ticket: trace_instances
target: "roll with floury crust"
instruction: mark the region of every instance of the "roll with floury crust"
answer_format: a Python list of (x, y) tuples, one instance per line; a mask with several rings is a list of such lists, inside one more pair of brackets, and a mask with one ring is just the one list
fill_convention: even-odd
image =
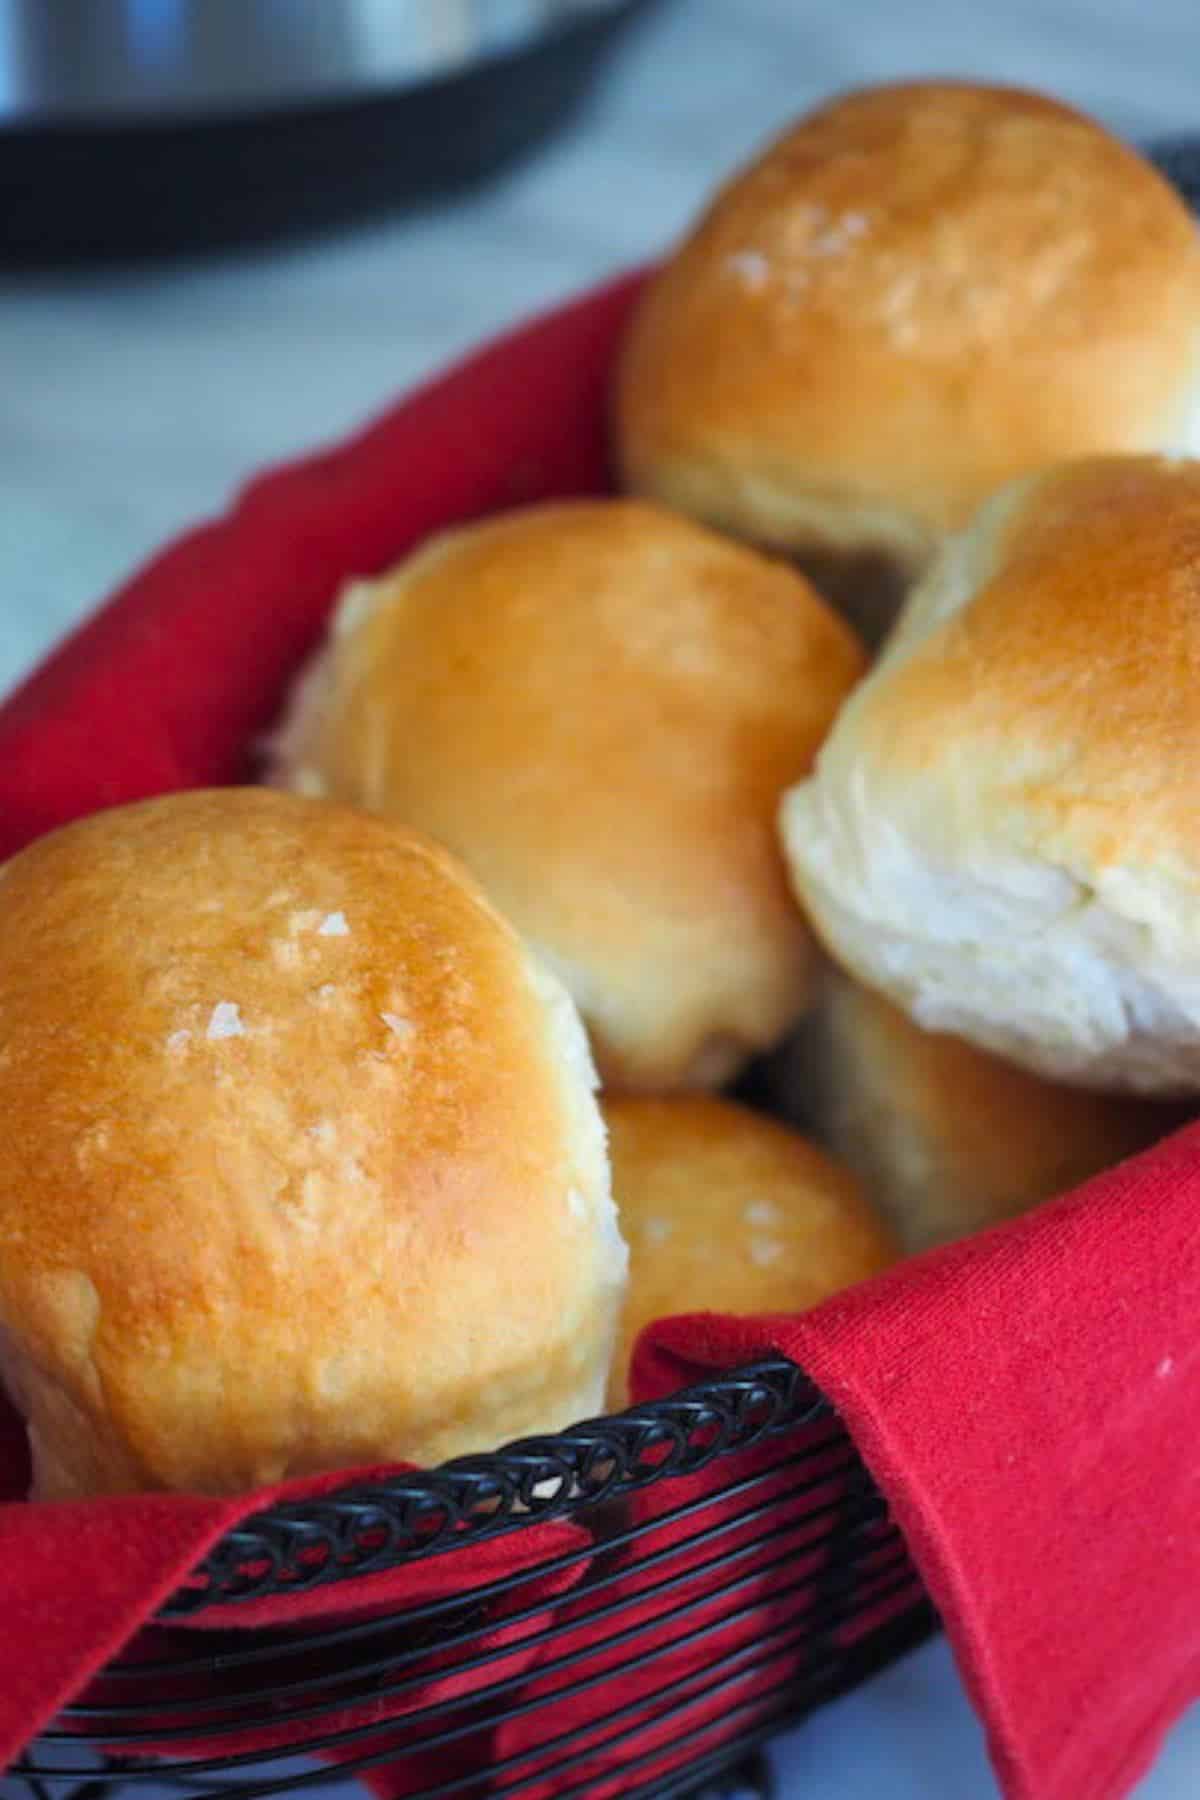
[(311, 1472), (404, 1459), (426, 1464), (595, 1413), (603, 1394), (626, 1271), (585, 1036), (570, 1001), (447, 854), (411, 832), (362, 814), (260, 789), (181, 794), (98, 815), (41, 840), (4, 867), (0, 899), (0, 1373), (29, 1426), (36, 1497), (49, 1500), (150, 1488), (226, 1493)]
[(465, 860), (495, 903), (558, 974), (584, 1015), (605, 1084), (646, 1090), (719, 1085), (752, 1053), (777, 1041), (806, 1005), (815, 959), (812, 937), (789, 891), (774, 822), (781, 792), (806, 770), (865, 661), (853, 634), (793, 570), (658, 508), (631, 501), (591, 500), (536, 507), (487, 520), (436, 539), (382, 578), (349, 589), (329, 639), (299, 685), (274, 751), (274, 782), (369, 807), (425, 830)]
[(811, 777), (790, 792), (782, 809), (782, 831), (798, 894), (836, 961), (931, 1030), (950, 1032), (1051, 1078), (1091, 1087), (1183, 1095), (1200, 1090), (1200, 462), (1114, 457), (1065, 466), (1004, 489), (944, 551), (912, 597), (881, 661), (845, 707)]
[(1188, 1109), (1170, 1102), (1090, 1092), (1042, 1078), (950, 1035), (924, 1031), (885, 998), (831, 968), (822, 981), (819, 1001), (774, 1067), (774, 1083), (784, 1110), (859, 1175), (868, 1198), (888, 1217), (906, 1251), (917, 1251), (960, 1238), (1012, 1218), (1149, 1146), (1190, 1117)]
[(610, 1136), (614, 1195), (630, 1250), (630, 1280), (609, 1390), (612, 1406), (626, 1404), (628, 1361), (640, 1331), (652, 1321), (675, 1314), (707, 1311), (744, 1315), (790, 1314), (810, 1308), (839, 1290), (872, 1276), (897, 1258), (897, 1244), (850, 1169), (787, 1126), (733, 1102), (711, 1096), (605, 1096), (602, 1104)]
[(1188, 207), (1149, 163), (1090, 119), (1049, 98), (1009, 88), (928, 81), (859, 89), (813, 110), (724, 187), (651, 284), (630, 327), (614, 398), (618, 455), (626, 486), (749, 539), (797, 554), (821, 578), (850, 593), (863, 628), (876, 639), (904, 583), (998, 485), (1054, 462), (1095, 452), (1200, 449), (1200, 245)]

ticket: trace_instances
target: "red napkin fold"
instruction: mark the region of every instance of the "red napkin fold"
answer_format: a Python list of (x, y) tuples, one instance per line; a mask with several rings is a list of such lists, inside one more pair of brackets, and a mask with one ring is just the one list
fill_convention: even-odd
[[(1195, 1127), (1075, 1194), (975, 1241), (908, 1264), (798, 1320), (737, 1321), (702, 1316), (652, 1328), (638, 1346), (634, 1392), (645, 1398), (773, 1349), (796, 1359), (831, 1397), (892, 1507), (949, 1633), (1009, 1800), (1119, 1800), (1151, 1760), (1166, 1726), (1200, 1688), (1200, 1134)], [(163, 790), (246, 778), (255, 739), (277, 715), (290, 675), (314, 643), (342, 580), (375, 571), (440, 526), (522, 500), (603, 489), (606, 395), (612, 357), (639, 283), (631, 276), (508, 337), (395, 409), (351, 444), (256, 480), (227, 518), (190, 534), (142, 572), (0, 711), (0, 856), (74, 816)], [(0, 1416), (0, 1583), (7, 1627), (0, 1640), (0, 1766), (134, 1634), (224, 1531), (270, 1496), (224, 1501), (161, 1495), (68, 1506), (23, 1505), (24, 1449), (10, 1417)], [(322, 1592), (332, 1613), (418, 1604), (434, 1582), (490, 1578), (577, 1536), (558, 1526), (481, 1545), (475, 1572), (458, 1554)], [(550, 1582), (546, 1607), (575, 1604)]]
[(435, 530), (509, 505), (598, 491), (606, 479), (606, 393), (610, 358), (642, 277), (631, 275), (508, 336), (401, 403), (345, 446), (296, 461), (251, 482), (229, 515), (187, 534), (138, 573), (14, 695), (0, 714), (0, 858), (47, 830), (91, 811), (173, 789), (247, 779), (257, 736), (275, 721), (292, 673), (320, 636), (331, 603), (345, 580), (377, 572)]
[(777, 1351), (800, 1363), (833, 1402), (891, 1507), (949, 1635), (970, 1696), (985, 1725), (997, 1780), (1011, 1800), (1118, 1800), (1150, 1766), (1169, 1725), (1200, 1689), (1200, 1129), (1196, 1126), (1013, 1224), (906, 1264), (800, 1318), (766, 1323), (704, 1316), (663, 1323), (644, 1334), (634, 1358), (634, 1392), (644, 1399), (703, 1377), (710, 1369)]
[[(207, 1723), (229, 1722), (213, 1735), (188, 1742), (187, 1719), (172, 1713), (169, 1686), (159, 1699), (139, 1686), (138, 1699), (155, 1701), (155, 1713), (137, 1722), (176, 1757), (301, 1750), (314, 1734), (346, 1733), (346, 1742), (321, 1752), (333, 1762), (405, 1747), (401, 1730), (382, 1738), (378, 1731), (433, 1703), (459, 1702), (447, 1724), (461, 1727), (477, 1717), (477, 1732), (454, 1748), (371, 1769), (365, 1777), (384, 1799), (449, 1775), (451, 1756), (458, 1755), (464, 1775), (491, 1753), (478, 1739), (491, 1731), (486, 1707), (470, 1716), (467, 1705), (474, 1691), (495, 1680), (518, 1681), (537, 1661), (537, 1634), (552, 1621), (555, 1601), (581, 1578), (588, 1565), (590, 1534), (567, 1521), (531, 1524), (511, 1538), (481, 1542), (399, 1568), (291, 1596), (215, 1606), (186, 1621), (195, 1628), (227, 1631), (290, 1624), (331, 1626), (385, 1616), (447, 1598), (478, 1596), (488, 1584), (527, 1569), (529, 1577), (492, 1607), (494, 1621), (472, 1650), (488, 1648), (495, 1656), (479, 1670), (462, 1670), (436, 1651), (412, 1665), (402, 1691), (345, 1704), (310, 1723), (281, 1721), (267, 1731), (238, 1721), (264, 1713), (261, 1705), (239, 1714), (237, 1691), (213, 1678)], [(389, 1471), (374, 1469), (319, 1477), (227, 1501), (180, 1495), (146, 1495), (92, 1502), (33, 1506), (13, 1501), (0, 1505), (0, 1579), (10, 1628), (0, 1646), (0, 1770), (117, 1654), (134, 1642), (143, 1656), (154, 1661), (162, 1648), (137, 1634), (159, 1605), (181, 1586), (210, 1547), (251, 1512), (274, 1501), (313, 1498), (353, 1480), (379, 1480)], [(519, 1609), (519, 1623), (504, 1622)], [(152, 1736), (140, 1748), (153, 1751)]]

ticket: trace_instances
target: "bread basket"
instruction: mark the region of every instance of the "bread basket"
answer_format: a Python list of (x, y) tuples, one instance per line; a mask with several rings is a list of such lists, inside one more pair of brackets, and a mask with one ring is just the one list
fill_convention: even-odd
[[(991, 1465), (999, 1519), (1025, 1505), (1025, 1477), (1004, 1452), (1025, 1392), (1058, 1327), (1051, 1316), (1093, 1234), (1105, 1228), (1120, 1262), (1128, 1181), (1138, 1182), (1143, 1234), (1167, 1225), (1190, 1166), (1181, 1150), (1169, 1169), (1103, 1181), (1089, 1198), (903, 1268), (802, 1321), (668, 1327), (638, 1358), (640, 1403), (626, 1413), (425, 1472), (330, 1484), (309, 1499), (268, 1502), (225, 1531), (143, 1625), (19, 1754), (9, 1773), (33, 1795), (135, 1793), (149, 1780), (189, 1795), (297, 1793), (329, 1777), (329, 1762), (395, 1797), (670, 1795), (691, 1792), (752, 1754), (767, 1738), (922, 1640), (935, 1628), (938, 1598), (1010, 1795), (1099, 1799), (1154, 1750), (1153, 1731), (1190, 1693), (1191, 1669), (1108, 1746), (1103, 1780), (1092, 1741), (1032, 1767), (1043, 1713), (1009, 1719), (1018, 1683), (1009, 1626), (981, 1616), (978, 1541), (951, 1518), (953, 1486), (934, 1492), (942, 1468)], [(246, 779), (294, 670), (312, 648), (343, 579), (381, 569), (434, 529), (525, 500), (605, 489), (608, 368), (642, 277), (633, 275), (569, 305), (496, 344), (397, 407), (351, 444), (255, 480), (226, 518), (190, 534), (142, 572), (30, 680), (0, 714), (0, 856), (74, 816), (164, 790)], [(941, 1358), (930, 1318), (959, 1346), (980, 1298), (1021, 1324), (1021, 1357), (978, 1355), (978, 1402), (921, 1435)], [(1043, 1522), (1086, 1502), (1056, 1485), (1055, 1444), (1041, 1457), (1050, 1492), (1030, 1502), (1022, 1574), (1040, 1565)], [(1097, 1381), (1107, 1299), (1098, 1281), (1074, 1331)], [(1146, 1436), (1113, 1441), (1114, 1464), (1136, 1472)], [(1171, 1250), (1182, 1306), (1194, 1272)], [(1056, 1594), (1029, 1599), (1035, 1623), (1053, 1615)], [(1117, 1585), (1138, 1567), (1129, 1547), (1110, 1575)], [(909, 1312), (926, 1324), (899, 1357)], [(878, 1401), (891, 1390), (903, 1434)]]

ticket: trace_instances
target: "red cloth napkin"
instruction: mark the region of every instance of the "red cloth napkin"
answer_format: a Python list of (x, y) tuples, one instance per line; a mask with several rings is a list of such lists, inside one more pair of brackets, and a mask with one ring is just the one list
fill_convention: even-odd
[[(800, 1320), (691, 1319), (652, 1329), (639, 1345), (634, 1390), (643, 1397), (773, 1349), (797, 1359), (832, 1398), (893, 1508), (944, 1620), (1010, 1800), (1118, 1800), (1149, 1763), (1166, 1726), (1200, 1688), (1200, 1127), (1024, 1220), (900, 1269)], [(341, 581), (382, 567), (434, 528), (520, 500), (601, 489), (605, 474), (605, 400), (612, 355), (639, 282), (632, 276), (509, 337), (397, 408), (354, 442), (257, 480), (226, 519), (191, 534), (142, 572), (0, 712), (0, 856), (76, 815), (165, 789), (245, 778), (250, 746), (277, 714), (290, 675), (317, 638)], [(218, 1502), (174, 1495), (45, 1508), (23, 1505), (24, 1451), (10, 1418), (0, 1423), (0, 1581), (7, 1627), (0, 1640), (0, 1765), (33, 1735), (146, 1620), (224, 1530), (268, 1496)], [(331, 1610), (410, 1604), (430, 1592), (420, 1568), (329, 1591)], [(522, 1531), (490, 1547), (490, 1574), (547, 1545)], [(456, 1579), (449, 1557), (435, 1578)]]

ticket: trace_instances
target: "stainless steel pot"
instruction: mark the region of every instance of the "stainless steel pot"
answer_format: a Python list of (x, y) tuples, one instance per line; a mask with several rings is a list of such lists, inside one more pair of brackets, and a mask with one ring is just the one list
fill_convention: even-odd
[(519, 53), (601, 13), (620, 11), (620, 0), (0, 0), (0, 121), (27, 123), (211, 116), (275, 106), (363, 97), (442, 77)]
[(176, 251), (260, 241), (285, 231), (316, 229), (380, 207), (427, 200), (446, 189), (485, 177), (554, 128), (584, 90), (629, 21), (658, 0), (0, 0), (0, 263)]

